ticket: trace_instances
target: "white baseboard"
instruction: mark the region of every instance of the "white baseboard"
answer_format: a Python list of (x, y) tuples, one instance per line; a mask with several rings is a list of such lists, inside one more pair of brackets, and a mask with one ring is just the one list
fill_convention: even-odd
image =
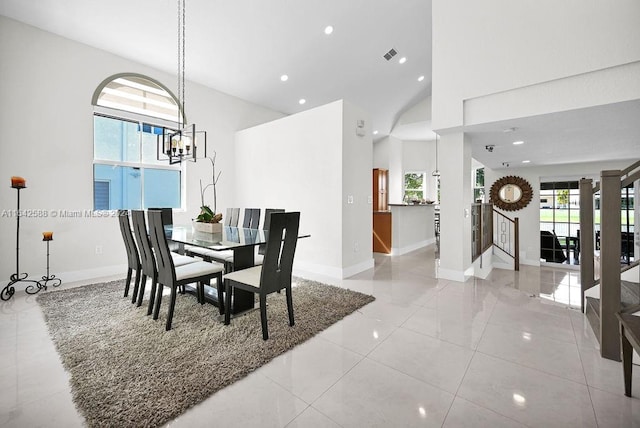
[(395, 256), (399, 256), (435, 243), (435, 238), (431, 238), (426, 240), (422, 241), (400, 248), (396, 247), (392, 247), (392, 251), (391, 255)]
[(464, 282), (469, 279), (469, 275), (464, 271), (453, 270), (440, 268), (437, 271), (437, 277), (441, 279), (450, 280), (458, 282)]
[[(108, 266), (91, 269), (58, 273), (59, 272), (52, 272), (56, 278), (61, 280), (63, 284), (92, 280), (94, 279), (99, 280), (102, 278), (113, 277), (117, 277), (126, 278), (127, 269), (127, 265), (111, 265), (113, 266)], [(46, 271), (39, 274), (30, 275), (28, 279), (39, 279), (46, 275)], [(2, 287), (7, 285), (10, 281), (4, 281), (0, 283)], [(20, 287), (20, 283), (16, 283), (16, 287)]]
[(341, 268), (315, 264), (307, 262), (294, 262), (294, 275), (313, 278), (318, 276), (339, 279), (344, 279), (352, 276), (364, 271), (374, 268), (374, 259), (373, 258), (352, 266)]
[(88, 280), (119, 275), (123, 278), (126, 278), (127, 269), (128, 269), (127, 265), (116, 265), (112, 266), (108, 266), (85, 270), (64, 272), (56, 275), (56, 277), (61, 279), (65, 283), (69, 283)]

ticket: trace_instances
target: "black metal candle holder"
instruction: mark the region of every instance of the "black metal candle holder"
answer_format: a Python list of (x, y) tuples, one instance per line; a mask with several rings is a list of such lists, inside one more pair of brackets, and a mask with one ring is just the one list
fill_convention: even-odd
[(49, 266), (49, 254), (50, 256), (49, 247), (50, 243), (53, 239), (52, 235), (46, 236), (48, 235), (43, 234), (43, 239), (46, 243), (47, 249), (47, 255), (46, 276), (42, 276), (41, 280), (37, 282), (42, 284), (42, 288), (46, 289), (48, 281), (52, 281), (51, 286), (55, 287), (60, 286), (62, 282), (60, 278), (58, 278), (54, 275), (50, 275)]
[[(0, 298), (5, 301), (9, 300), (14, 295), (15, 291), (14, 284), (21, 282), (30, 283), (25, 290), (27, 294), (35, 294), (42, 290), (47, 288), (47, 281), (55, 279), (55, 275), (49, 279), (48, 258), (49, 253), (47, 249), (47, 277), (43, 277), (44, 283), (40, 281), (28, 279), (28, 273), (21, 273), (19, 267), (19, 254), (20, 220), (20, 190), (26, 188), (26, 186), (21, 184), (15, 185), (13, 183), (11, 187), (17, 190), (16, 232), (16, 272), (10, 276), (10, 282), (5, 286), (0, 294)], [(56, 279), (60, 282), (52, 286), (57, 286), (61, 284), (61, 279)]]

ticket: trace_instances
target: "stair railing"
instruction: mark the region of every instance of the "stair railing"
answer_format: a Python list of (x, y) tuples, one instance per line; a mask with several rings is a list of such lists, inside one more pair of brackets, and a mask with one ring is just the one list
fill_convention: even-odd
[(514, 270), (519, 272), (519, 217), (512, 219), (493, 208), (493, 246), (514, 260)]
[(623, 170), (613, 170), (601, 171), (601, 182), (592, 187), (592, 180), (583, 178), (580, 182), (580, 218), (581, 240), (580, 264), (582, 308), (584, 313), (584, 292), (596, 285), (594, 266), (594, 194), (600, 191), (600, 259), (599, 282), (600, 287), (599, 314), (599, 328), (594, 328), (598, 333), (601, 355), (604, 358), (620, 361), (619, 322), (615, 315), (621, 308), (621, 196), (621, 189), (640, 179), (640, 160)]

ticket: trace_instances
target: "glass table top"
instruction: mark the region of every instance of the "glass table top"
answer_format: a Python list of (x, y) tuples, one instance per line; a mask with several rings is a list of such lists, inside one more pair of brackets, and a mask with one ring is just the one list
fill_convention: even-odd
[(166, 225), (165, 230), (168, 239), (175, 242), (192, 245), (215, 250), (224, 250), (242, 247), (254, 246), (261, 244), (265, 244), (268, 236), (268, 231), (263, 230), (226, 226), (222, 225), (222, 231), (217, 233), (212, 233), (195, 231), (191, 225)]

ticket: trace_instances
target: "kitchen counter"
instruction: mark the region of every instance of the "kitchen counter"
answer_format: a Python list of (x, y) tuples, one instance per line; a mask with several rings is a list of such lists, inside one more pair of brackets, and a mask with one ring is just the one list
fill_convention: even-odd
[(418, 204), (414, 205), (394, 204), (389, 204), (392, 215), (392, 255), (401, 255), (426, 246), (435, 243), (434, 218), (434, 214), (435, 208), (434, 204)]

